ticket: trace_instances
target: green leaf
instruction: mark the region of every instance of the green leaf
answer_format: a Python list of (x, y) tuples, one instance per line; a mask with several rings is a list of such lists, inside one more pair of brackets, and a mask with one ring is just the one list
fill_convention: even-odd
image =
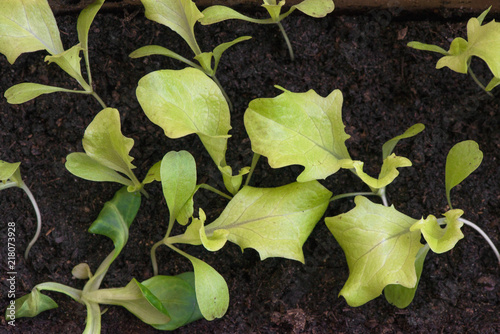
[(66, 158), (65, 166), (67, 170), (76, 176), (88, 180), (98, 182), (114, 182), (129, 186), (133, 186), (133, 182), (112, 169), (91, 158), (87, 154), (79, 152), (69, 154)]
[(500, 78), (496, 77), (493, 77), (485, 89), (488, 93), (490, 91), (497, 86), (500, 85)]
[(152, 55), (160, 55), (169, 57), (178, 60), (187, 64), (192, 67), (202, 69), (193, 62), (174, 52), (164, 47), (156, 45), (149, 45), (140, 48), (132, 52), (128, 57), (135, 58), (139, 58)]
[(160, 182), (161, 180), (161, 161), (159, 161), (156, 163), (149, 169), (147, 174), (142, 183), (143, 184), (147, 184), (151, 183), (155, 181)]
[(85, 131), (84, 137), (82, 141), (84, 150), (88, 156), (103, 165), (128, 176), (134, 183), (137, 187), (141, 187), (132, 170), (136, 167), (130, 162), (134, 159), (129, 154), (134, 144), (134, 140), (123, 136), (121, 131), (120, 116), (117, 109), (107, 108), (97, 114), (94, 119), (89, 125)]
[(91, 87), (86, 83), (81, 74), (81, 68), (80, 61), (81, 63), (80, 51), (83, 49), (79, 43), (71, 48), (59, 54), (51, 56), (46, 56), (45, 61), (49, 63), (49, 64), (53, 62), (57, 64), (62, 69), (72, 77), (78, 81), (87, 92), (92, 91)]
[(150, 292), (160, 300), (164, 307), (168, 312), (171, 318), (170, 322), (160, 325), (154, 325), (154, 327), (160, 330), (174, 330), (196, 320), (203, 318), (196, 299), (194, 272), (187, 272), (177, 276), (169, 276), (157, 275), (143, 282), (142, 285), (149, 289)]
[(275, 23), (271, 18), (267, 19), (257, 19), (246, 16), (236, 11), (229, 7), (225, 6), (218, 5), (214, 5), (207, 8), (202, 12), (203, 16), (199, 21), (202, 25), (208, 25), (231, 19), (237, 19), (254, 23)]
[(480, 16), (477, 18), (479, 23), (482, 24), (486, 15), (488, 14), (491, 9), (491, 5), (489, 8), (482, 12)]
[(128, 240), (128, 230), (138, 211), (141, 201), (141, 194), (128, 192), (124, 186), (116, 193), (111, 201), (106, 202), (98, 217), (89, 228), (89, 232), (106, 236), (113, 241), (115, 248), (115, 259)]
[(0, 160), (0, 181), (4, 182), (12, 178), (17, 171), (18, 173), (21, 162), (14, 163), (11, 163)]
[(31, 100), (43, 94), (48, 94), (56, 92), (74, 92), (73, 90), (65, 89), (63, 88), (33, 83), (21, 83), (11, 87), (5, 91), (4, 95), (8, 103), (13, 104), (20, 104)]
[(179, 138), (191, 134), (197, 134), (217, 166), (225, 167), (225, 154), (227, 146), (228, 133), (231, 128), (230, 123), (230, 115), (227, 103), (219, 87), (207, 76), (202, 71), (192, 68), (186, 68), (182, 70), (163, 70), (153, 72), (143, 77), (139, 82), (137, 90), (137, 96), (140, 104), (148, 118), (163, 129), (168, 138)]
[(186, 151), (175, 152), (171, 151), (165, 155), (161, 163), (161, 179), (163, 192), (171, 216), (176, 219), (181, 223), (186, 223), (185, 219), (178, 219), (179, 214), (184, 207), (193, 197), (196, 187), (196, 163), (192, 155)]
[(245, 167), (241, 169), (237, 175), (233, 175), (232, 168), (229, 166), (223, 166), (225, 167), (218, 166), (221, 173), (223, 177), (223, 181), (226, 188), (232, 195), (235, 195), (239, 190), (242, 184), (243, 176), (249, 173), (251, 167)]
[(415, 41), (414, 41), (407, 43), (407, 46), (418, 50), (429, 51), (438, 53), (442, 54), (446, 56), (450, 54), (447, 51), (440, 47), (435, 45), (427, 44)]
[(23, 53), (41, 50), (46, 50), (51, 54), (58, 54), (64, 51), (60, 37), (56, 21), (47, 0), (2, 0), (0, 7), (0, 52), (6, 56), (9, 63), (13, 64), (19, 55)]
[(226, 313), (229, 303), (229, 294), (226, 282), (220, 274), (208, 264), (190, 255), (183, 252), (179, 252), (189, 259), (193, 265), (195, 278), (195, 286), (196, 296), (200, 311), (204, 318), (210, 321), (216, 318), (220, 318)]
[(415, 263), (415, 268), (417, 276), (417, 284), (412, 288), (408, 288), (397, 284), (393, 284), (387, 285), (384, 289), (384, 295), (387, 301), (392, 304), (401, 309), (405, 308), (411, 303), (414, 298), (421, 276), (422, 271), (425, 258), (430, 248), (426, 245), (420, 249), (417, 255)]
[(421, 132), (425, 129), (424, 125), (420, 123), (417, 123), (409, 128), (402, 134), (391, 139), (385, 143), (383, 144), (382, 149), (383, 155), (383, 159), (385, 159), (389, 156), (390, 156), (393, 151), (399, 140), (409, 138), (414, 136)]
[(404, 167), (410, 167), (412, 164), (410, 160), (404, 157), (400, 157), (395, 155), (396, 154), (392, 154), (384, 159), (382, 167), (378, 179), (376, 179), (370, 176), (363, 171), (364, 162), (359, 161), (355, 161), (354, 166), (356, 173), (360, 179), (373, 189), (378, 189), (386, 187), (389, 184), (400, 174), (397, 168)]
[(304, 262), (302, 247), (314, 227), (324, 213), (331, 197), (331, 192), (315, 181), (304, 183), (294, 183), (275, 188), (257, 188), (246, 186), (241, 189), (228, 204), (220, 216), (213, 222), (205, 227), (206, 236), (219, 240), (224, 238), (239, 245), (242, 249), (253, 248), (259, 252), (261, 260), (271, 257), (281, 257)]
[(333, 11), (335, 7), (333, 0), (304, 0), (298, 4), (291, 7), (297, 9), (309, 16), (317, 18), (325, 17), (325, 16)]
[(456, 38), (451, 44), (448, 56), (442, 57), (437, 63), (436, 68), (441, 68), (446, 66), (455, 71), (461, 73), (467, 73), (469, 60), (473, 56), (478, 57), (485, 61), (488, 66), (495, 77), (500, 77), (500, 23), (495, 22), (494, 20), (487, 24), (482, 25), (477, 18), (472, 18), (468, 21), (467, 28), (467, 41), (461, 38)]
[(194, 26), (197, 21), (203, 17), (203, 15), (198, 9), (195, 3), (190, 0), (141, 0), (145, 8), (145, 16), (151, 20), (167, 26), (178, 34), (185, 40), (196, 55), (201, 52), (195, 38), (194, 31)]
[(304, 166), (305, 170), (298, 176), (297, 181), (305, 182), (317, 179), (323, 179), (336, 172), (341, 168), (353, 168), (352, 162), (344, 142), (350, 137), (345, 132), (341, 117), (342, 95), (339, 90), (335, 90), (325, 99), (312, 90), (305, 93), (295, 93), (285, 90), (282, 94), (274, 98), (262, 98), (251, 101), (244, 117), (245, 126), (252, 143), (252, 151), (267, 157), (270, 165), (274, 168), (298, 164)]
[[(6, 310), (5, 317), (7, 321), (14, 320), (17, 318), (28, 317), (34, 317), (44, 311), (56, 308), (58, 307), (57, 303), (49, 297), (39, 292), (35, 287), (32, 292), (19, 298), (15, 300), (14, 306), (9, 305)], [(11, 312), (14, 308), (15, 313)]]
[(104, 0), (96, 0), (89, 5), (84, 9), (83, 9), (78, 18), (77, 25), (78, 39), (80, 43), (83, 50), (88, 50), (88, 34), (92, 23), (97, 13), (103, 5)]
[(455, 144), (450, 150), (447, 157), (445, 171), (445, 178), (446, 194), (449, 206), (452, 208), (450, 196), (451, 189), (458, 185), (474, 171), (478, 168), (481, 163), (483, 158), (483, 154), (479, 149), (478, 143), (469, 140)]
[(264, 4), (262, 4), (262, 8), (263, 7), (267, 10), (273, 21), (274, 22), (279, 22), (280, 20), (280, 15), (282, 7), (285, 5), (285, 0), (280, 0), (277, 4), (277, 0), (264, 0)]
[(216, 73), (220, 59), (225, 51), (232, 46), (243, 41), (244, 41), (248, 40), (252, 38), (251, 36), (242, 36), (230, 42), (223, 43), (214, 48), (213, 52), (214, 62), (214, 68), (213, 70), (214, 74)]
[(99, 304), (119, 305), (125, 308), (136, 316), (142, 321), (153, 326), (158, 325), (168, 324), (171, 319), (167, 310), (159, 299), (145, 286), (140, 283), (135, 279), (132, 279), (125, 287), (119, 288), (102, 289), (86, 293), (85, 296), (86, 300)]
[(327, 226), (344, 251), (349, 269), (349, 278), (340, 292), (350, 306), (359, 306), (379, 296), (388, 284), (398, 284), (408, 288), (414, 288), (417, 282), (417, 277), (415, 267), (415, 262), (419, 249), (423, 247), (420, 241), (420, 231), (411, 231), (410, 228), (418, 221), (397, 211), (393, 206), (389, 207), (373, 203), (364, 197), (358, 195), (355, 199), (356, 207), (349, 212), (324, 219)]
[(461, 238), (465, 237), (461, 231), (463, 224), (459, 219), (462, 214), (463, 216), (463, 211), (458, 209), (451, 210), (444, 214), (445, 218), (446, 226), (445, 228), (441, 228), (435, 216), (429, 215), (426, 219), (422, 219), (413, 225), (410, 229), (412, 231), (416, 231), (420, 230), (433, 252), (438, 253), (443, 253), (452, 249)]
[(93, 276), (93, 275), (89, 266), (87, 263), (80, 263), (73, 268), (71, 273), (75, 278), (84, 280), (89, 279)]

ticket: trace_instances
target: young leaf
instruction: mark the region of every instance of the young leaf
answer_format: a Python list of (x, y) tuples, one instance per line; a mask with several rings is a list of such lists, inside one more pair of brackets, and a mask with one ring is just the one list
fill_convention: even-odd
[(415, 262), (419, 249), (423, 247), (420, 241), (420, 231), (411, 231), (410, 228), (418, 221), (397, 211), (393, 206), (389, 207), (373, 203), (364, 197), (358, 195), (355, 199), (356, 207), (347, 213), (324, 219), (327, 226), (344, 251), (350, 272), (349, 277), (339, 294), (343, 296), (350, 306), (359, 306), (379, 296), (388, 284), (398, 284), (408, 288), (416, 287), (417, 279)]
[(83, 9), (78, 18), (77, 23), (77, 28), (78, 38), (85, 53), (88, 48), (88, 34), (92, 23), (97, 13), (103, 5), (104, 0), (96, 0), (89, 5), (84, 9)]
[(168, 138), (179, 138), (191, 134), (197, 134), (217, 166), (222, 167), (226, 166), (225, 159), (225, 154), (227, 146), (228, 133), (231, 128), (229, 109), (226, 101), (219, 87), (206, 75), (202, 71), (192, 68), (186, 68), (182, 70), (163, 70), (153, 72), (143, 77), (139, 82), (137, 90), (137, 96), (140, 104), (148, 118), (163, 129)]
[(387, 301), (392, 304), (401, 309), (405, 308), (411, 303), (414, 298), (421, 276), (422, 271), (425, 258), (430, 248), (426, 245), (421, 248), (417, 254), (415, 264), (415, 268), (417, 276), (417, 284), (412, 288), (408, 288), (397, 284), (393, 284), (387, 285), (384, 289), (384, 295)]
[(201, 52), (194, 36), (194, 25), (203, 15), (198, 9), (195, 3), (190, 0), (141, 0), (143, 5), (145, 8), (145, 16), (151, 20), (167, 26), (178, 34), (185, 40), (196, 55)]
[(444, 214), (445, 218), (446, 226), (445, 228), (441, 228), (435, 216), (429, 215), (426, 219), (422, 219), (413, 225), (410, 229), (412, 231), (416, 231), (420, 230), (433, 252), (438, 253), (443, 253), (452, 249), (460, 239), (464, 237), (461, 228), (463, 226), (463, 222), (459, 220), (460, 216), (463, 214), (463, 210), (455, 209), (456, 210), (451, 210)]
[(245, 126), (252, 143), (252, 151), (267, 157), (272, 168), (277, 168), (297, 164), (305, 166), (305, 170), (298, 176), (297, 181), (305, 182), (317, 179), (323, 179), (336, 172), (341, 168), (353, 168), (352, 162), (344, 142), (350, 137), (345, 132), (341, 117), (342, 95), (339, 90), (335, 90), (325, 99), (312, 90), (305, 93), (293, 93), (283, 89), (284, 93), (274, 98), (262, 98), (251, 101), (244, 117)]
[(291, 7), (296, 8), (305, 14), (312, 17), (319, 18), (324, 17), (328, 14), (332, 12), (335, 8), (333, 0), (305, 0)]
[(9, 180), (10, 180), (17, 183), (17, 186), (20, 186), (20, 182), (22, 182), (19, 169), (21, 163), (19, 162), (15, 163), (11, 163), (0, 160), (0, 182), (4, 182), (4, 183)]
[(262, 5), (268, 12), (273, 22), (279, 22), (280, 20), (280, 15), (282, 7), (285, 5), (285, 0), (281, 0), (278, 2), (275, 0), (263, 0), (264, 2)]
[(153, 182), (154, 181), (160, 182), (161, 180), (161, 161), (159, 161), (156, 163), (149, 169), (147, 174), (142, 183), (143, 184), (148, 184)]
[(141, 283), (153, 294), (159, 299), (172, 319), (168, 323), (160, 325), (152, 325), (159, 330), (174, 330), (196, 320), (203, 318), (196, 299), (194, 272), (187, 272), (176, 276), (169, 276), (157, 275)]
[(126, 186), (133, 186), (133, 182), (129, 179), (124, 177), (114, 170), (89, 157), (87, 154), (79, 152), (75, 152), (67, 155), (65, 166), (68, 171), (77, 176), (86, 180), (97, 182), (114, 182), (122, 184)]
[(194, 269), (196, 296), (200, 311), (204, 318), (210, 321), (216, 318), (221, 318), (226, 313), (229, 303), (229, 294), (226, 282), (220, 274), (208, 264), (188, 254), (169, 244), (166, 244), (171, 248), (191, 261)]
[[(186, 204), (191, 200), (196, 189), (196, 163), (192, 155), (186, 151), (175, 152), (171, 151), (165, 155), (161, 163), (161, 179), (163, 192), (171, 216), (176, 219), (181, 223), (188, 223), (183, 219), (179, 219), (179, 214)], [(191, 205), (191, 212), (193, 210)]]
[(489, 83), (486, 87), (485, 89), (488, 93), (490, 91), (497, 86), (500, 85), (500, 78), (496, 77), (493, 77)]
[(193, 62), (174, 52), (164, 47), (156, 45), (147, 45), (136, 50), (131, 53), (128, 57), (135, 58), (139, 58), (152, 55), (160, 55), (169, 57), (180, 61), (185, 63), (194, 68), (202, 70), (200, 66)]
[(446, 162), (445, 177), (446, 195), (450, 208), (452, 208), (450, 196), (451, 189), (459, 184), (474, 171), (478, 168), (481, 163), (483, 158), (483, 154), (479, 149), (478, 143), (469, 140), (458, 143), (451, 148), (448, 154)]
[(15, 320), (15, 318), (30, 317), (34, 317), (44, 311), (56, 308), (58, 307), (57, 303), (49, 297), (39, 292), (35, 287), (32, 292), (19, 298), (15, 300), (15, 316), (14, 318), (9, 309), (8, 308), (5, 314), (6, 321)]
[(315, 181), (304, 183), (294, 183), (275, 188), (257, 188), (246, 186), (239, 191), (229, 203), (219, 217), (200, 232), (205, 245), (204, 236), (220, 241), (224, 238), (239, 245), (242, 249), (253, 248), (259, 252), (261, 260), (271, 257), (281, 257), (304, 262), (302, 247), (307, 238), (316, 224), (324, 213), (331, 197), (331, 192)]
[(254, 23), (261, 23), (265, 24), (274, 23), (274, 22), (271, 18), (265, 19), (257, 19), (246, 16), (240, 13), (229, 7), (225, 6), (218, 5), (214, 5), (207, 8), (202, 12), (203, 16), (199, 21), (202, 25), (208, 25), (231, 19), (237, 19)]
[(384, 159), (382, 167), (378, 179), (376, 179), (370, 176), (363, 171), (364, 162), (359, 161), (355, 161), (353, 165), (356, 171), (356, 173), (360, 179), (373, 189), (378, 189), (386, 187), (389, 184), (400, 174), (397, 168), (404, 167), (408, 167), (412, 165), (411, 161), (407, 158), (396, 156), (395, 154), (391, 154), (391, 155)]
[(421, 132), (425, 129), (424, 125), (420, 123), (417, 123), (409, 128), (402, 134), (391, 139), (385, 143), (384, 143), (382, 147), (383, 159), (385, 159), (392, 154), (393, 151), (399, 140), (409, 138), (414, 136)]
[(91, 92), (92, 88), (86, 83), (81, 74), (81, 68), (80, 61), (81, 63), (80, 51), (83, 49), (79, 43), (71, 48), (59, 54), (45, 57), (45, 61), (49, 63), (49, 64), (53, 62), (57, 64), (62, 69), (77, 81), (87, 92)]
[(31, 83), (21, 83), (11, 87), (5, 91), (4, 95), (8, 103), (13, 104), (21, 104), (25, 102), (29, 101), (43, 94), (48, 94), (56, 92), (74, 92), (73, 90), (52, 86), (45, 85), (41, 84)]
[(418, 50), (435, 52), (444, 55), (450, 55), (447, 51), (442, 48), (438, 46), (414, 41), (407, 43), (407, 46)]
[(47, 0), (2, 0), (0, 15), (0, 52), (6, 56), (9, 63), (13, 64), (20, 54), (28, 52), (32, 52), (40, 50), (46, 50), (53, 55), (58, 54), (64, 51), (60, 37), (56, 21)]
[(85, 293), (85, 299), (94, 303), (99, 304), (119, 305), (125, 308), (136, 316), (142, 321), (153, 326), (158, 325), (168, 324), (171, 319), (167, 310), (159, 299), (145, 286), (140, 283), (135, 279), (132, 279), (125, 287), (119, 288), (102, 289)]

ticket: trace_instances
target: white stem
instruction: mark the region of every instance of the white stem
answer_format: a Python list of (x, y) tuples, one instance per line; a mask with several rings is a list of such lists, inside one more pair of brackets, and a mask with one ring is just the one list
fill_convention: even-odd
[(498, 261), (500, 265), (500, 254), (498, 250), (486, 233), (480, 228), (475, 224), (465, 219), (461, 218), (459, 218), (460, 221), (476, 230), (487, 242), (490, 246), (495, 254), (498, 260)]
[(36, 213), (37, 219), (37, 227), (35, 235), (28, 245), (26, 249), (24, 257), (27, 259), (30, 250), (37, 240), (38, 239), (41, 232), (41, 223), (42, 225), (41, 214), (39, 208), (35, 199), (32, 193), (27, 186), (23, 183), (21, 187), (27, 195), (29, 198)]

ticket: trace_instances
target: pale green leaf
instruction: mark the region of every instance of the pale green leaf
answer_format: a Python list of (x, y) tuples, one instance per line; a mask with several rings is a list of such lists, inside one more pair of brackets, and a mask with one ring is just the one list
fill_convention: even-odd
[(207, 76), (202, 71), (192, 68), (186, 68), (182, 70), (163, 70), (153, 72), (143, 77), (139, 82), (137, 90), (137, 96), (140, 104), (148, 118), (163, 129), (168, 138), (179, 138), (191, 134), (197, 134), (217, 166), (225, 166), (225, 154), (227, 146), (228, 133), (231, 128), (229, 108), (220, 88)]
[(480, 25), (481, 24), (482, 24), (484, 20), (484, 19), (491, 9), (491, 5), (490, 7), (481, 13), (480, 16), (477, 17), (477, 19)]
[(279, 22), (280, 20), (280, 15), (282, 7), (285, 5), (285, 0), (280, 0), (277, 4), (275, 0), (271, 1), (264, 0), (264, 4), (261, 5), (268, 11), (268, 12), (274, 22)]
[(483, 154), (478, 145), (475, 141), (469, 140), (455, 144), (450, 150), (447, 157), (445, 170), (446, 170), (445, 176), (446, 196), (451, 209), (452, 208), (450, 196), (451, 189), (459, 184), (467, 177), (478, 168), (481, 163), (483, 158)]
[(210, 251), (216, 251), (222, 248), (225, 244), (228, 238), (227, 237), (230, 232), (223, 229), (219, 229), (214, 231), (211, 236), (207, 236), (206, 231), (204, 227), (204, 223), (206, 220), (206, 216), (202, 209), (200, 209), (200, 217), (194, 226), (198, 228), (199, 236), (200, 240), (204, 247)]
[(497, 86), (500, 85), (500, 78), (498, 77), (493, 77), (486, 87), (485, 90), (489, 92), (490, 91)]
[(240, 42), (248, 40), (252, 38), (251, 36), (242, 36), (230, 42), (223, 43), (214, 48), (213, 52), (214, 62), (214, 67), (213, 72), (216, 73), (220, 59), (222, 55), (227, 49), (236, 44)]
[(414, 41), (407, 43), (407, 46), (418, 50), (429, 51), (439, 53), (445, 55), (445, 56), (450, 54), (447, 51), (440, 47), (435, 45), (427, 44), (415, 41)]
[(179, 214), (183, 208), (193, 197), (196, 187), (196, 182), (197, 178), (196, 173), (196, 163), (192, 155), (186, 151), (175, 152), (171, 151), (166, 154), (162, 160), (161, 165), (161, 180), (164, 197), (165, 197), (170, 214), (174, 219), (178, 219)]
[(246, 16), (240, 13), (229, 7), (225, 6), (218, 5), (214, 5), (207, 8), (202, 12), (203, 16), (199, 21), (202, 25), (208, 25), (231, 19), (236, 19), (250, 22), (259, 24), (260, 23), (273, 23), (273, 19), (257, 19)]
[(84, 280), (87, 279), (91, 278), (93, 275), (89, 266), (87, 263), (80, 263), (73, 268), (71, 273), (75, 278)]
[(6, 56), (9, 63), (13, 64), (19, 55), (23, 53), (41, 50), (46, 50), (51, 54), (58, 54), (64, 51), (60, 37), (56, 21), (47, 1), (48, 0), (2, 0), (0, 4), (0, 52)]
[(57, 303), (49, 297), (39, 292), (35, 287), (32, 292), (19, 298), (15, 300), (14, 306), (9, 305), (6, 310), (5, 317), (6, 321), (15, 320), (16, 318), (29, 317), (34, 317), (44, 311), (56, 308), (58, 307)]
[(351, 136), (345, 134), (341, 111), (343, 98), (340, 90), (336, 90), (324, 99), (312, 90), (305, 93), (294, 93), (285, 90), (282, 94), (274, 98), (262, 98), (251, 101), (244, 117), (245, 126), (251, 140), (253, 151), (267, 157), (270, 165), (274, 168), (298, 164), (304, 166), (305, 170), (298, 176), (297, 181), (302, 182), (325, 178), (343, 168), (353, 168), (352, 162), (344, 142)]
[(216, 73), (215, 72), (212, 68), (212, 64), (213, 54), (212, 52), (204, 52), (199, 54), (194, 57), (199, 63), (201, 66), (203, 70), (207, 75), (212, 76)]
[(488, 66), (495, 77), (500, 77), (500, 23), (495, 22), (494, 20), (482, 26), (477, 18), (471, 18), (467, 25), (467, 41), (461, 38), (457, 38), (452, 41), (449, 52), (449, 56), (442, 57), (438, 62), (436, 68), (441, 68), (446, 66), (455, 71), (461, 73), (467, 73), (469, 59), (473, 56), (478, 57), (485, 61)]
[(174, 52), (164, 47), (156, 45), (149, 45), (140, 48), (132, 52), (129, 56), (132, 58), (139, 58), (147, 56), (156, 55), (160, 55), (169, 57), (180, 61), (185, 63), (194, 68), (198, 68), (198, 66), (193, 62)]
[(243, 179), (243, 175), (245, 175), (249, 173), (250, 169), (250, 167), (245, 167), (241, 169), (237, 175), (233, 175), (231, 166), (225, 166), (223, 167), (219, 166), (219, 169), (223, 177), (223, 181), (226, 188), (231, 194), (235, 195), (239, 190)]
[(84, 9), (83, 9), (78, 18), (77, 22), (77, 26), (78, 40), (80, 41), (82, 49), (87, 50), (88, 48), (88, 34), (92, 23), (97, 13), (103, 5), (104, 0), (96, 0), (89, 5)]
[(10, 179), (16, 172), (19, 169), (21, 162), (11, 163), (0, 160), (0, 181), (4, 181), (4, 182)]
[(187, 272), (176, 276), (171, 276), (157, 275), (143, 282), (142, 285), (148, 288), (151, 293), (159, 299), (167, 311), (171, 318), (170, 322), (162, 325), (152, 325), (159, 330), (174, 330), (196, 320), (203, 318), (200, 312), (196, 298), (194, 276), (194, 272)]
[(327, 226), (344, 251), (349, 269), (349, 278), (340, 292), (350, 306), (359, 306), (379, 296), (388, 284), (398, 284), (408, 288), (416, 287), (417, 279), (415, 262), (418, 251), (423, 246), (420, 242), (420, 231), (410, 231), (411, 226), (415, 224), (416, 220), (397, 211), (393, 206), (389, 207), (373, 203), (366, 198), (358, 195), (355, 199), (356, 207), (349, 212), (324, 219)]
[(412, 288), (408, 288), (397, 284), (393, 284), (387, 285), (384, 289), (384, 295), (387, 301), (392, 304), (401, 309), (405, 308), (413, 301), (420, 280), (425, 258), (430, 248), (426, 245), (421, 248), (417, 254), (415, 265), (416, 272), (417, 276), (417, 284)]
[(226, 312), (229, 305), (229, 294), (227, 284), (223, 277), (214, 269), (206, 263), (188, 254), (181, 252), (181, 254), (188, 258), (193, 265), (195, 277), (195, 286), (196, 296), (200, 311), (204, 318), (210, 321), (216, 318), (221, 318)]
[(112, 169), (91, 158), (87, 154), (79, 152), (69, 154), (66, 158), (65, 166), (67, 170), (76, 176), (88, 180), (98, 182), (114, 182), (129, 186), (133, 186), (133, 182)]
[(86, 325), (84, 330), (82, 334), (97, 334), (101, 333), (101, 310), (99, 304), (90, 302), (84, 300), (86, 307), (87, 314), (86, 315)]
[[(256, 188), (248, 186), (243, 187), (233, 198), (226, 207), (218, 219), (205, 227), (205, 232), (208, 237), (216, 236), (220, 240), (224, 235), (230, 241), (239, 245), (242, 249), (253, 248), (259, 252), (261, 260), (271, 257), (281, 257), (304, 262), (302, 247), (312, 230), (327, 208), (332, 193), (316, 181), (304, 183), (295, 183), (275, 188)], [(216, 231), (223, 231), (216, 235)]]
[(435, 216), (429, 215), (426, 219), (422, 219), (413, 225), (410, 230), (412, 231), (416, 231), (420, 230), (433, 252), (438, 253), (443, 253), (452, 249), (460, 239), (464, 237), (461, 228), (464, 224), (459, 219), (463, 212), (462, 210), (457, 209), (451, 210), (444, 214), (445, 217), (446, 227), (441, 228)]
[(391, 139), (382, 145), (382, 153), (383, 159), (386, 159), (393, 151), (399, 140), (409, 138), (414, 136), (421, 132), (425, 129), (424, 125), (420, 123), (417, 123), (409, 128), (402, 134)]
[(149, 169), (147, 174), (142, 183), (143, 184), (147, 184), (151, 183), (155, 181), (160, 182), (161, 180), (161, 161), (159, 161), (156, 163)]
[(312, 17), (319, 18), (324, 17), (328, 14), (332, 12), (335, 8), (333, 0), (305, 0), (296, 5), (291, 6), (299, 10), (305, 14)]
[(134, 159), (129, 154), (134, 144), (134, 140), (123, 136), (121, 129), (120, 116), (118, 110), (113, 108), (106, 108), (97, 114), (94, 119), (89, 125), (85, 131), (84, 137), (82, 141), (84, 150), (88, 156), (105, 166), (126, 175), (132, 179), (134, 178), (132, 170), (135, 166), (130, 162)]
[(80, 64), (81, 58), (79, 54), (82, 49), (81, 45), (77, 44), (71, 48), (59, 54), (45, 57), (45, 61), (49, 63), (49, 64), (53, 62), (57, 64), (62, 69), (72, 77), (78, 81), (86, 91), (92, 91), (91, 87), (86, 83), (81, 74), (81, 66)]
[(158, 325), (167, 324), (171, 319), (166, 309), (158, 298), (154, 294), (150, 292), (148, 288), (140, 283), (136, 279), (132, 279), (125, 287), (118, 288), (102, 289), (85, 293), (85, 299), (94, 303), (101, 304), (118, 305), (123, 307), (132, 313), (142, 321), (151, 325)]
[(398, 168), (403, 167), (410, 167), (412, 164), (410, 160), (404, 157), (400, 157), (395, 155), (396, 154), (392, 154), (384, 159), (382, 167), (378, 179), (372, 177), (365, 173), (363, 170), (364, 163), (360, 161), (355, 161), (354, 166), (356, 173), (360, 179), (373, 189), (379, 189), (385, 187), (393, 181), (399, 174)]
[(13, 104), (20, 104), (31, 100), (43, 94), (48, 94), (56, 92), (75, 92), (68, 89), (40, 84), (32, 83), (21, 83), (11, 87), (5, 91), (4, 95), (8, 103)]
[(197, 21), (203, 17), (203, 15), (198, 9), (195, 3), (190, 0), (141, 0), (145, 8), (145, 16), (151, 20), (167, 26), (181, 36), (188, 44), (195, 54), (201, 53), (196, 41), (194, 33), (194, 26)]

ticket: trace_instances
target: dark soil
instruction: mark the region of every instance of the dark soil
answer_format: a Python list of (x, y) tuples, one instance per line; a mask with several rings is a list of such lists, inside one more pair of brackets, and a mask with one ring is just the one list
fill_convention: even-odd
[[(412, 40), (435, 43), (447, 48), (452, 37), (466, 36), (465, 25), (471, 13), (447, 12), (437, 22), (389, 11), (374, 11), (358, 16), (331, 15), (324, 19), (312, 19), (296, 13), (283, 21), (298, 58), (291, 64), (278, 28), (231, 21), (207, 27), (197, 25), (196, 32), (203, 51), (239, 36), (252, 35), (253, 39), (235, 46), (224, 55), (217, 74), (235, 106), (228, 159), (234, 170), (251, 163), (251, 149), (241, 120), (248, 104), (253, 98), (277, 96), (280, 91), (272, 87), (277, 84), (297, 93), (313, 89), (324, 97), (336, 88), (344, 93), (343, 118), (351, 138), (347, 144), (353, 158), (363, 160), (372, 176), (379, 170), (382, 143), (420, 121), (427, 129), (415, 138), (402, 141), (395, 152), (410, 158), (415, 166), (402, 169), (400, 177), (388, 189), (388, 197), (397, 209), (415, 218), (433, 214), (438, 216), (447, 210), (444, 188), (444, 166), (447, 152), (455, 143), (468, 139), (477, 141), (485, 155), (481, 167), (453, 192), (453, 205), (466, 211), (464, 217), (479, 224), (498, 246), (500, 242), (500, 98), (490, 98), (475, 85), (471, 78), (446, 69), (435, 70), (437, 55), (412, 50), (405, 45)], [(231, 300), (227, 315), (212, 322), (201, 320), (179, 329), (178, 333), (500, 333), (500, 268), (490, 248), (474, 230), (464, 226), (465, 237), (450, 253), (428, 255), (416, 297), (408, 308), (401, 310), (389, 305), (382, 296), (358, 308), (349, 307), (343, 298), (337, 296), (349, 274), (341, 248), (321, 220), (304, 246), (306, 264), (278, 258), (260, 261), (256, 250), (242, 251), (232, 243), (213, 254), (199, 247), (182, 247), (216, 268), (228, 282)], [(71, 268), (86, 261), (94, 271), (113, 246), (108, 239), (85, 232), (105, 204), (121, 186), (108, 183), (94, 183), (73, 177), (63, 166), (68, 153), (82, 150), (81, 140), (86, 127), (101, 108), (93, 98), (79, 95), (51, 94), (21, 105), (10, 105), (0, 100), (0, 160), (22, 163), (23, 178), (38, 200), (43, 216), (42, 235), (26, 261), (21, 257), (35, 229), (35, 216), (27, 197), (17, 188), (0, 192), (2, 245), (6, 245), (6, 224), (15, 221), (17, 229), (17, 296), (26, 295), (38, 282), (53, 281), (81, 288), (85, 283), (71, 277)], [(105, 102), (121, 111), (123, 133), (136, 141), (133, 153), (139, 179), (168, 151), (186, 149), (194, 155), (198, 164), (199, 181), (223, 188), (218, 172), (196, 136), (171, 141), (144, 116), (134, 94), (137, 81), (153, 70), (184, 67), (176, 61), (160, 57), (129, 59), (128, 54), (142, 45), (160, 44), (191, 58), (187, 45), (173, 31), (149, 21), (136, 9), (99, 13), (89, 35), (95, 88)], [(152, 197), (144, 201), (130, 232), (130, 240), (106, 277), (102, 287), (122, 287), (134, 277), (141, 281), (153, 276), (149, 256), (151, 245), (162, 238), (166, 230), (168, 212), (158, 183), (147, 188)], [(17, 319), (14, 327), (7, 325), (2, 315), (0, 333), (77, 333), (84, 330), (86, 308), (61, 294), (48, 293), (61, 307), (32, 318)], [(1, 92), (19, 82), (33, 82), (77, 88), (56, 66), (43, 64), (44, 52), (23, 55), (11, 66), (0, 56)], [(110, 306), (102, 318), (102, 333), (157, 333), (121, 307)], [(278, 186), (294, 181), (302, 168), (296, 167), (272, 170), (262, 158), (252, 181), (253, 186)], [(348, 172), (339, 172), (322, 183), (336, 194), (368, 189)], [(162, 247), (158, 253), (161, 274), (174, 274), (192, 269), (188, 261)], [(213, 221), (219, 214), (227, 201), (201, 190), (195, 199)], [(57, 17), (65, 47), (76, 44), (76, 15)], [(333, 203), (325, 214), (331, 217), (354, 207), (351, 198)], [(473, 67), (483, 82), (490, 78), (486, 67), (477, 59)], [(7, 304), (7, 276), (1, 274), (2, 313)], [(6, 260), (1, 260), (1, 273), (8, 272)], [(2, 259), (6, 258), (6, 247), (2, 246)]]

